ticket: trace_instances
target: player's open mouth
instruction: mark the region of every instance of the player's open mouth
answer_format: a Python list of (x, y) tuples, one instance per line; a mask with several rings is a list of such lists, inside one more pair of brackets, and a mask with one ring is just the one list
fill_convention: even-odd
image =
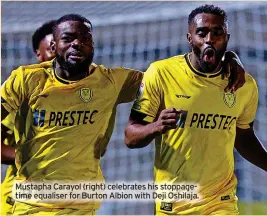
[(74, 52), (69, 54), (69, 58), (73, 59), (74, 60), (82, 60), (84, 57), (82, 53), (78, 52)]
[(204, 51), (203, 58), (204, 62), (206, 62), (210, 64), (215, 64), (215, 59), (216, 61), (215, 57), (216, 51), (212, 48), (206, 48)]

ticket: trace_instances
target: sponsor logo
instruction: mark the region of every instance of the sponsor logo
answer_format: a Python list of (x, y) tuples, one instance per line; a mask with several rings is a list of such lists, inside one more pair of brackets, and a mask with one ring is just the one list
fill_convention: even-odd
[(226, 195), (228, 196), (223, 196), (221, 197), (221, 201), (229, 200), (230, 199), (230, 195)]
[(94, 124), (96, 120), (96, 116), (99, 111), (97, 110), (75, 111), (55, 112), (51, 111), (47, 112), (46, 110), (35, 110), (33, 114), (33, 125), (38, 127), (51, 126), (70, 126), (84, 124)]
[(189, 112), (185, 111), (182, 111), (177, 117), (176, 126), (180, 128), (184, 128), (185, 126), (186, 119), (187, 117), (187, 113)]
[(176, 97), (179, 98), (184, 98), (188, 99), (192, 97), (190, 96), (184, 95), (180, 95), (176, 94)]
[(161, 203), (160, 210), (168, 211), (172, 211), (172, 203), (162, 202)]
[(12, 197), (8, 196), (7, 195), (6, 203), (12, 205), (12, 207), (15, 203), (15, 201)]
[(211, 114), (197, 113), (193, 113), (191, 120), (190, 127), (193, 128), (213, 129), (226, 130), (231, 130), (232, 127), (236, 125), (236, 120), (237, 118), (233, 116), (222, 115), (218, 114)]
[(234, 106), (236, 102), (236, 98), (234, 94), (229, 92), (224, 92), (223, 95), (223, 99), (226, 105), (230, 108)]
[(38, 126), (43, 127), (44, 125), (46, 110), (35, 110), (35, 112), (33, 114), (33, 124), (34, 126)]
[(79, 91), (80, 98), (86, 103), (90, 102), (93, 96), (93, 91), (89, 88), (81, 88)]

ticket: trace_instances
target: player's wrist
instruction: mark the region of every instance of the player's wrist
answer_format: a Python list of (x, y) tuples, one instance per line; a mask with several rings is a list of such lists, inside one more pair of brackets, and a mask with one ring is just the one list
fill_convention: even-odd
[(161, 134), (162, 133), (162, 129), (158, 123), (159, 122), (155, 122), (151, 124), (152, 128), (152, 133), (153, 137), (155, 137)]

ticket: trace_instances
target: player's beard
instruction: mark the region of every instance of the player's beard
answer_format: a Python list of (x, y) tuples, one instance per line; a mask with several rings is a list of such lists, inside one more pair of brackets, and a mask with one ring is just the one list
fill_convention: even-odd
[(62, 56), (56, 55), (57, 60), (61, 67), (69, 73), (73, 75), (78, 75), (76, 74), (87, 72), (91, 63), (92, 63), (94, 55), (94, 51), (89, 58), (84, 59), (82, 62), (73, 62), (69, 61)]
[(200, 48), (194, 45), (192, 47), (193, 51), (195, 54), (200, 67), (202, 72), (208, 72), (206, 73), (214, 72), (218, 66), (222, 59), (227, 48), (227, 42), (221, 49), (215, 50), (216, 49), (211, 46), (209, 47), (212, 48), (214, 50), (215, 54), (215, 63), (213, 64), (209, 63), (205, 61), (204, 60), (204, 52), (201, 52)]

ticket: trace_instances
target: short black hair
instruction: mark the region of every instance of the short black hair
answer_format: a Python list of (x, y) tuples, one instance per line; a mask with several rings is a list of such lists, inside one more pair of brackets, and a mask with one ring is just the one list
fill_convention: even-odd
[(52, 34), (53, 30), (53, 26), (55, 25), (56, 21), (57, 20), (52, 20), (45, 23), (35, 31), (32, 37), (32, 45), (34, 53), (36, 53), (36, 50), (38, 50), (40, 43), (47, 35)]
[(93, 28), (92, 23), (86, 18), (78, 14), (67, 14), (63, 16), (58, 19), (55, 24), (53, 28), (53, 34), (55, 38), (55, 34), (56, 28), (60, 23), (67, 21), (76, 21), (88, 23), (90, 25), (91, 29)]
[(225, 11), (219, 7), (213, 5), (209, 5), (205, 4), (207, 5), (203, 5), (195, 9), (189, 14), (188, 21), (188, 25), (190, 26), (194, 21), (195, 16), (198, 14), (205, 13), (210, 14), (214, 14), (223, 17), (225, 25), (226, 24), (227, 24), (228, 19)]

